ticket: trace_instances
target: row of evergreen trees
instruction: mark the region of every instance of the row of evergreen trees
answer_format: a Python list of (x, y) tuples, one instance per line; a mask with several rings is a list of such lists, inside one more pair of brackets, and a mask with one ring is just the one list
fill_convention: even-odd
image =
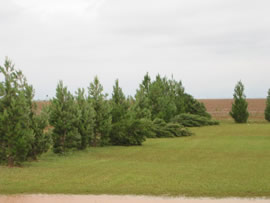
[[(246, 100), (246, 97), (244, 93), (244, 86), (242, 82), (240, 80), (236, 85), (234, 91), (234, 96), (233, 94), (234, 99), (234, 103), (232, 104), (232, 108), (230, 114), (236, 123), (246, 123), (248, 120), (249, 115), (248, 108), (248, 104)], [(264, 114), (265, 115), (265, 119), (270, 122), (270, 88), (268, 91), (268, 95), (266, 101), (266, 106)]]
[(204, 125), (217, 124), (214, 120), (211, 124), (211, 117), (206, 111), (204, 105), (185, 92), (181, 82), (177, 82), (173, 78), (169, 79), (157, 75), (153, 82), (147, 73), (136, 93), (135, 98), (125, 96), (116, 79), (111, 99), (108, 99), (106, 94), (103, 93), (103, 88), (96, 76), (94, 80), (87, 89), (78, 89), (74, 96), (61, 81), (57, 86), (55, 97), (52, 99), (48, 108), (44, 108), (42, 112), (38, 115), (34, 99), (34, 91), (32, 86), (28, 84), (21, 71), (14, 70), (14, 66), (8, 58), (5, 62), (4, 67), (0, 67), (0, 73), (4, 78), (0, 85), (0, 162), (4, 162), (10, 166), (18, 165), (22, 162), (30, 159), (35, 160), (37, 156), (47, 151), (51, 145), (54, 152), (60, 154), (64, 153), (71, 149), (77, 149), (81, 150), (91, 146), (120, 145), (141, 145), (144, 140), (148, 137), (154, 138), (188, 136), (192, 133), (184, 126), (199, 126)]
[(48, 115), (46, 111), (43, 111), (40, 115), (35, 114), (36, 106), (33, 102), (34, 92), (32, 86), (28, 84), (26, 79), (23, 75), (21, 71), (16, 71), (10, 61), (6, 60), (3, 68), (0, 65), (0, 72), (4, 77), (4, 81), (0, 83), (0, 162), (5, 162), (11, 167), (20, 163), (28, 159), (38, 159), (36, 157), (49, 149), (50, 137), (46, 132), (45, 129), (47, 127)]

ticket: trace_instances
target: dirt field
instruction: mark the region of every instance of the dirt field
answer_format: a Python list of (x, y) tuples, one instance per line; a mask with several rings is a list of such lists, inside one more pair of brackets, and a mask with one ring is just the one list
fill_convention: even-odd
[[(233, 99), (200, 99), (199, 101), (203, 102), (208, 112), (216, 119), (231, 119), (229, 115), (233, 101)], [(264, 119), (264, 112), (266, 105), (266, 99), (247, 99), (248, 103), (248, 110), (250, 114), (250, 119), (256, 119), (254, 120), (260, 119), (258, 120)]]
[[(223, 120), (228, 120), (232, 118), (229, 115), (233, 101), (233, 99), (199, 99), (199, 101), (203, 102), (208, 112), (212, 115), (214, 119)], [(248, 103), (248, 110), (250, 114), (250, 115), (249, 119), (258, 120), (264, 120), (264, 112), (266, 105), (266, 99), (247, 99)], [(38, 112), (40, 112), (41, 108), (44, 106), (48, 105), (50, 103), (47, 101), (37, 101)]]

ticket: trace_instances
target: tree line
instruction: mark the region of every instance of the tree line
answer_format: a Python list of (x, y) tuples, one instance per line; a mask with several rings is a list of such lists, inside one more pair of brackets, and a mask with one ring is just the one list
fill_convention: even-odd
[(55, 97), (50, 100), (50, 104), (38, 114), (36, 104), (34, 101), (34, 90), (33, 86), (29, 85), (25, 77), (21, 71), (16, 70), (10, 60), (6, 59), (4, 66), (0, 66), (0, 73), (4, 79), (0, 83), (0, 163), (6, 164), (11, 167), (15, 165), (21, 165), (24, 161), (37, 159), (39, 155), (46, 152), (51, 148), (55, 154), (64, 154), (71, 150), (83, 150), (89, 147), (94, 147), (112, 145), (130, 146), (131, 145), (141, 145), (148, 138), (176, 137), (189, 136), (192, 134), (187, 127), (210, 125), (218, 125), (217, 121), (213, 120), (203, 104), (187, 93), (186, 93), (181, 81), (177, 81), (173, 78), (162, 77), (158, 74), (153, 81), (147, 72), (138, 88), (134, 97), (130, 96), (126, 97), (121, 88), (117, 79), (114, 83), (112, 97), (108, 100), (108, 95), (104, 93), (102, 84), (96, 76), (86, 89), (80, 87), (73, 95), (68, 89), (61, 80), (58, 84)]
[(126, 97), (123, 92), (116, 79), (111, 99), (107, 99), (108, 95), (103, 92), (103, 87), (96, 76), (87, 89), (79, 88), (74, 95), (68, 89), (61, 80), (57, 85), (55, 97), (50, 102), (49, 106), (42, 109), (41, 113), (37, 113), (36, 103), (34, 101), (34, 90), (33, 86), (29, 85), (26, 78), (21, 71), (16, 70), (10, 60), (6, 59), (4, 66), (0, 66), (0, 73), (4, 79), (0, 83), (0, 162), (6, 164), (11, 167), (15, 165), (19, 165), (23, 162), (29, 160), (36, 160), (38, 156), (52, 148), (53, 152), (59, 154), (64, 154), (70, 150), (82, 150), (92, 146), (121, 145), (125, 146), (134, 145), (141, 145), (146, 138), (174, 137), (189, 136), (192, 134), (186, 127), (193, 122), (193, 126), (210, 125), (218, 124), (217, 121), (213, 121), (210, 116), (206, 111), (204, 105), (185, 92), (181, 82), (157, 75), (155, 80), (151, 80), (150, 76), (146, 74), (138, 89), (134, 98), (130, 96)]

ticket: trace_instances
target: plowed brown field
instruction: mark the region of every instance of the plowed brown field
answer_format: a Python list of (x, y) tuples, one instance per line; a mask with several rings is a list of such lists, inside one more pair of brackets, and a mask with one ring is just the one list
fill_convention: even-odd
[[(230, 119), (229, 113), (231, 109), (233, 101), (233, 99), (199, 99), (200, 102), (204, 103), (205, 106), (208, 112), (216, 119)], [(252, 119), (259, 120), (264, 119), (264, 112), (266, 105), (266, 99), (247, 99), (248, 105), (248, 110), (250, 114), (250, 119)]]
[[(200, 102), (204, 103), (205, 106), (208, 112), (212, 115), (214, 119), (223, 120), (227, 120), (231, 119), (229, 113), (231, 109), (233, 101), (233, 99), (199, 99)], [(248, 103), (248, 110), (250, 114), (250, 115), (249, 119), (258, 120), (264, 120), (264, 112), (266, 105), (266, 99), (247, 99)], [(49, 105), (49, 101), (37, 101), (38, 112), (40, 112), (41, 108), (44, 106)]]

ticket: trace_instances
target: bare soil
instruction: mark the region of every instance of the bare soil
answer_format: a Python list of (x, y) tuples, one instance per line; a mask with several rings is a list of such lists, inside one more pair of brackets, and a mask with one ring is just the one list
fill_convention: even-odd
[(221, 199), (199, 198), (184, 198), (182, 197), (178, 198), (160, 197), (138, 196), (126, 196), (98, 195), (10, 195), (8, 196), (0, 196), (0, 203), (49, 203), (47, 202), (54, 203), (87, 203), (91, 202), (96, 203), (269, 203), (270, 201), (269, 199), (249, 199), (231, 198)]
[[(229, 113), (231, 110), (233, 99), (199, 99), (200, 102), (204, 103), (205, 106), (207, 110), (213, 117), (214, 118), (219, 120), (226, 119), (230, 119), (230, 117)], [(250, 114), (250, 119), (257, 119), (261, 120), (264, 119), (264, 112), (266, 105), (266, 99), (247, 99), (248, 105), (248, 110)]]
[[(215, 119), (222, 120), (231, 119), (229, 113), (231, 109), (233, 101), (233, 99), (199, 99), (200, 102), (204, 103), (205, 106), (207, 110), (212, 116)], [(262, 99), (258, 98), (260, 99), (247, 99), (248, 105), (248, 110), (250, 114), (250, 119), (259, 120), (264, 120), (264, 112), (266, 105), (266, 99)], [(37, 106), (37, 109), (38, 113), (40, 112), (43, 107), (48, 105), (51, 103), (48, 101), (38, 101), (36, 102)]]

